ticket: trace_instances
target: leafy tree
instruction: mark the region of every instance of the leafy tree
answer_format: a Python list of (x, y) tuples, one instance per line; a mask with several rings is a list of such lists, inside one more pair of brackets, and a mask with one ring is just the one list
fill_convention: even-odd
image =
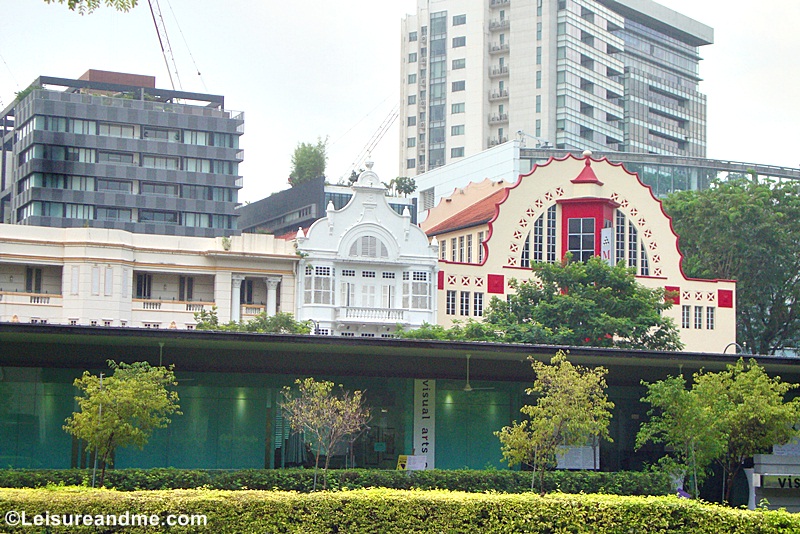
[(66, 3), (69, 9), (73, 11), (77, 11), (81, 14), (91, 13), (103, 3), (108, 7), (112, 7), (120, 11), (127, 12), (138, 5), (138, 0), (43, 0), (49, 4), (56, 2), (62, 4)]
[[(340, 384), (338, 393), (334, 391), (334, 383), (327, 381), (319, 382), (312, 378), (295, 380), (296, 389), (286, 386), (282, 391), (283, 400), (280, 405), (294, 432), (302, 433), (305, 439), (310, 442), (315, 451), (314, 489), (316, 489), (317, 473), (321, 454), (325, 454), (324, 472), (328, 471), (330, 459), (336, 448), (345, 438), (359, 434), (366, 427), (370, 417), (370, 412), (363, 402), (363, 393), (358, 390), (352, 393), (343, 389)], [(323, 488), (326, 487), (327, 477), (324, 477)]]
[(781, 348), (795, 346), (800, 342), (800, 253), (800, 199), (797, 184), (760, 181), (752, 176), (714, 183), (710, 189), (675, 193), (663, 202), (680, 239), (680, 249), (684, 255), (683, 269), (690, 277), (733, 279), (737, 280), (737, 339), (749, 353), (773, 354)]
[(648, 413), (650, 420), (641, 426), (636, 438), (636, 447), (640, 448), (650, 441), (654, 443), (662, 443), (672, 450), (670, 458), (673, 462), (660, 462), (671, 464), (673, 473), (682, 476), (690, 475), (692, 493), (696, 499), (699, 495), (699, 486), (705, 478), (708, 468), (715, 459), (721, 455), (724, 448), (724, 434), (715, 413), (709, 407), (706, 399), (701, 399), (698, 391), (686, 389), (686, 382), (683, 376), (672, 377), (650, 384), (642, 382), (647, 388), (647, 394), (641, 399), (652, 406)]
[(416, 184), (414, 179), (409, 177), (398, 177), (392, 180), (394, 190), (399, 194), (403, 195), (403, 197), (407, 197), (408, 195), (413, 193), (417, 188)]
[(365, 171), (361, 167), (358, 171), (354, 170), (351, 171), (351, 174), (348, 179), (349, 185), (352, 185), (356, 183), (360, 174)]
[(327, 158), (327, 137), (324, 141), (319, 137), (316, 144), (302, 143), (298, 143), (291, 160), (293, 167), (289, 177), (289, 182), (292, 187), (309, 180), (323, 176), (325, 171)]
[(452, 327), (447, 329), (440, 325), (424, 322), (422, 326), (418, 328), (410, 330), (405, 330), (402, 324), (397, 324), (396, 336), (408, 339), (426, 339), (460, 341), (503, 341), (502, 337), (503, 333), (498, 331), (490, 324), (469, 319), (465, 323), (454, 319)]
[(131, 364), (109, 360), (108, 365), (113, 371), (112, 375), (104, 378), (86, 372), (72, 384), (82, 392), (76, 399), (80, 410), (65, 420), (64, 430), (75, 437), (86, 442), (102, 464), (100, 483), (102, 486), (106, 465), (112, 464), (110, 454), (118, 447), (137, 446), (140, 450), (146, 445), (155, 429), (164, 428), (171, 422), (170, 416), (174, 414), (181, 415), (178, 394), (166, 388), (177, 385), (172, 367), (152, 367), (146, 362), (138, 362)]
[(658, 350), (680, 350), (682, 346), (678, 331), (671, 319), (662, 316), (662, 312), (672, 306), (662, 289), (648, 289), (638, 283), (632, 271), (621, 265), (611, 266), (595, 256), (586, 262), (571, 262), (568, 258), (559, 264), (537, 263), (532, 269), (537, 279), (523, 281), (511, 280), (510, 285), (515, 291), (504, 301), (494, 297), (486, 308), (483, 324), (472, 321), (447, 329), (430, 327), (400, 334), (403, 337), (438, 339), (502, 341), (513, 343), (530, 343), (579, 346), (583, 345)]
[(527, 394), (538, 396), (535, 404), (523, 406), (520, 411), (529, 418), (520, 422), (515, 421), (494, 434), (501, 440), (503, 458), (512, 466), (522, 462), (533, 467), (532, 489), (538, 473), (541, 492), (544, 492), (544, 471), (556, 467), (558, 455), (564, 453), (569, 447), (586, 445), (600, 439), (611, 440), (607, 431), (614, 403), (607, 399), (605, 377), (607, 370), (602, 367), (591, 369), (571, 364), (563, 351), (558, 351), (549, 365), (529, 357), (536, 375), (533, 387), (526, 390)]
[(699, 372), (694, 375), (691, 391), (682, 393), (683, 379), (669, 379), (648, 385), (648, 394), (643, 400), (651, 403), (654, 409), (651, 421), (643, 425), (637, 437), (637, 444), (648, 440), (659, 441), (682, 448), (677, 453), (682, 461), (692, 461), (689, 455), (694, 454), (695, 467), (699, 470), (711, 460), (717, 461), (723, 469), (725, 480), (725, 501), (729, 501), (733, 481), (747, 459), (758, 453), (768, 452), (773, 445), (786, 443), (799, 434), (794, 427), (800, 417), (800, 399), (796, 398), (789, 402), (783, 401), (787, 392), (799, 386), (781, 381), (780, 377), (770, 378), (754, 359), (747, 363), (740, 358), (737, 363), (728, 365), (725, 371), (714, 373)]
[(239, 321), (232, 321), (220, 324), (216, 306), (209, 310), (204, 310), (195, 313), (196, 330), (216, 330), (223, 331), (269, 333), (286, 334), (308, 334), (311, 330), (311, 325), (309, 321), (302, 322), (296, 321), (291, 313), (279, 312), (272, 316), (267, 316), (266, 312), (257, 315), (247, 322)]

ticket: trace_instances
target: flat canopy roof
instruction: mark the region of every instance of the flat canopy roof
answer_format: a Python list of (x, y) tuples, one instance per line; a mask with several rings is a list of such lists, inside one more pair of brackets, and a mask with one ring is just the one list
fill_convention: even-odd
[(713, 43), (713, 28), (688, 17), (651, 0), (597, 0), (601, 3), (623, 16), (653, 28), (665, 34), (680, 40), (692, 46), (708, 45)]
[[(0, 327), (0, 366), (93, 369), (105, 368), (108, 359), (127, 362), (147, 360), (152, 364), (174, 364), (177, 372), (216, 372), (282, 374), (302, 376), (323, 375), (448, 379), (463, 379), (467, 354), (471, 361), (471, 378), (475, 380), (528, 382), (534, 377), (527, 356), (546, 362), (559, 349), (567, 350), (572, 363), (593, 367), (601, 365), (609, 369), (608, 385), (638, 385), (641, 380), (653, 381), (681, 373), (691, 373), (702, 368), (712, 371), (720, 370), (739, 357), (733, 354), (647, 351), (583, 347), (560, 347), (541, 345), (343, 337), (173, 330), (2, 323)], [(800, 358), (757, 355), (756, 359), (771, 374), (779, 374), (788, 380), (800, 380)]]

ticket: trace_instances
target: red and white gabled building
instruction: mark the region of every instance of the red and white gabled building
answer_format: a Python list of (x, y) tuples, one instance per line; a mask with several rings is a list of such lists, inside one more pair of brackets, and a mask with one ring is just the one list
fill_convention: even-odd
[(636, 175), (604, 158), (597, 161), (587, 154), (582, 157), (569, 156), (539, 165), (512, 184), (487, 180), (457, 189), (431, 210), (421, 227), (438, 242), (440, 267), (437, 281), (438, 323), (448, 328), (455, 319), (479, 318), (492, 296), (504, 297), (509, 291), (509, 280), (529, 277), (534, 262), (559, 262), (568, 251), (576, 258), (587, 258), (598, 254), (614, 264), (622, 262), (635, 269), (637, 281), (648, 288), (667, 288), (674, 296), (674, 306), (664, 313), (675, 320), (686, 351), (723, 352), (728, 344), (735, 342), (735, 282), (728, 280), (703, 280), (687, 278), (682, 270), (678, 238), (660, 202)]

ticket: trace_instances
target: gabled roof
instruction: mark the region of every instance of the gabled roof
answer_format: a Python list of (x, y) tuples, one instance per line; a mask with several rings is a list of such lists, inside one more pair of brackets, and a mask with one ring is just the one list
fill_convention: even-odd
[(506, 188), (502, 188), (471, 205), (435, 226), (427, 230), (427, 234), (430, 236), (441, 234), (486, 223), (492, 219), (496, 212), (496, 205), (501, 202), (507, 193)]

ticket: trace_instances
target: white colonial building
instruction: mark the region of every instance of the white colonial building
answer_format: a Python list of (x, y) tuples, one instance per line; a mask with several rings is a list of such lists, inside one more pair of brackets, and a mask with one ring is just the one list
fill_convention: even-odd
[(370, 162), (353, 187), (353, 197), (346, 206), (336, 211), (330, 202), (325, 217), (315, 221), (305, 233), (301, 228), (296, 237), (297, 251), (301, 257), (298, 269), (297, 320), (315, 320), (318, 334), (357, 337), (392, 337), (398, 326), (413, 328), (421, 326), (423, 322), (436, 323), (436, 300), (433, 295), (437, 269), (437, 245), (431, 245), (423, 231), (411, 222), (411, 216), (407, 208), (400, 216), (387, 202), (386, 189), (372, 170)]
[(241, 236), (209, 238), (140, 234), (120, 230), (92, 228), (52, 228), (18, 225), (0, 225), (0, 322), (22, 322), (81, 325), (192, 329), (196, 323), (195, 313), (216, 307), (220, 321), (246, 319), (265, 311), (270, 315), (280, 311), (294, 312), (296, 254), (291, 244), (268, 235), (246, 234)]

